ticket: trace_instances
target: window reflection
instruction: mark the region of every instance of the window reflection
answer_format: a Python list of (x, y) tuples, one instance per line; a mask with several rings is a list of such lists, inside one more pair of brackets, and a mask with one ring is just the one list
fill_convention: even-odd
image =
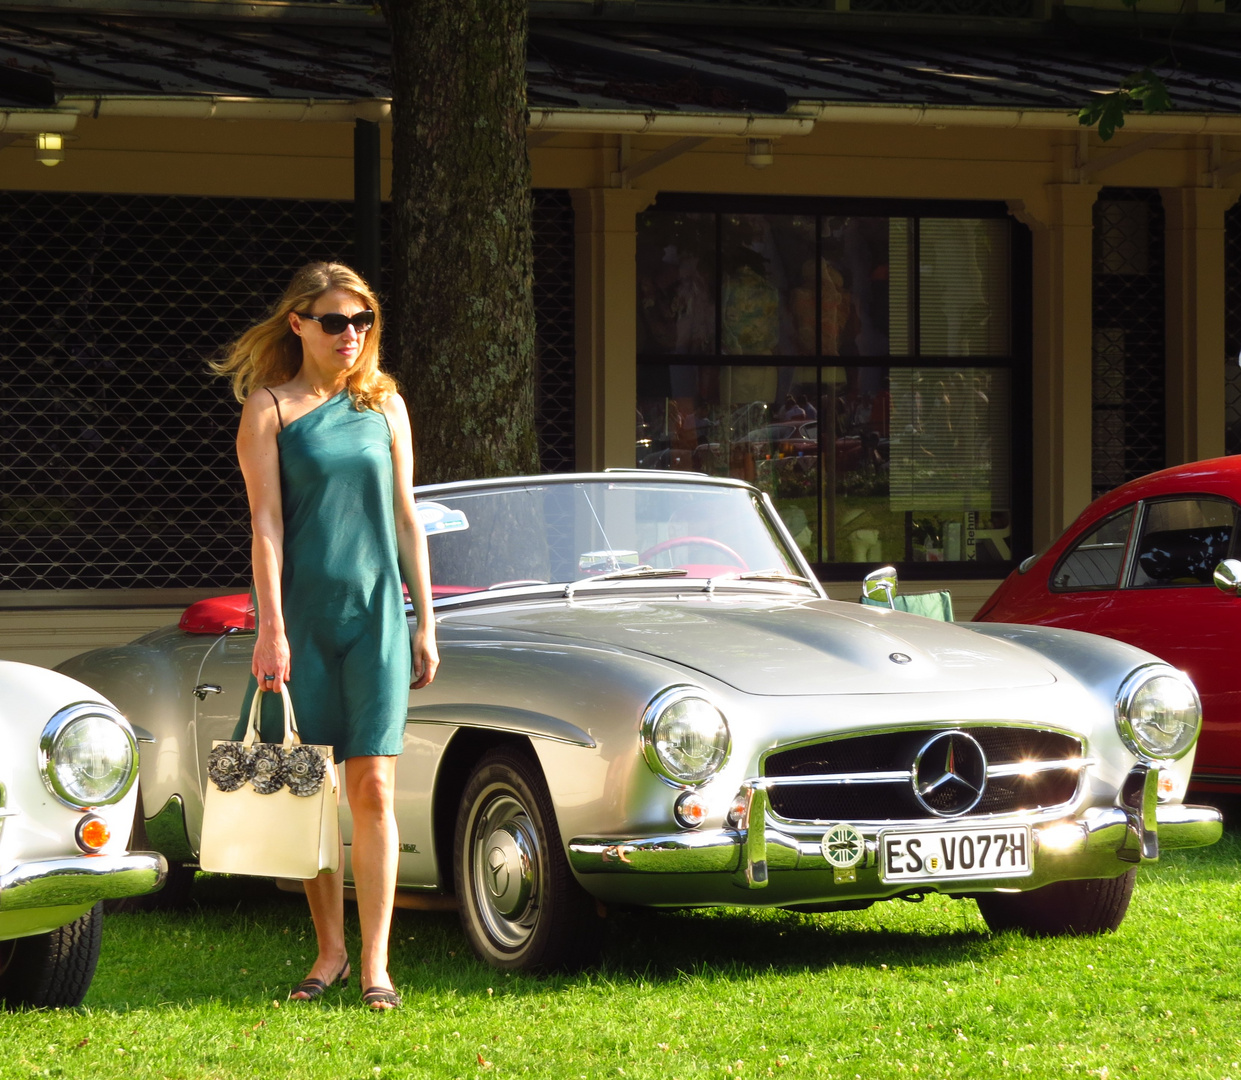
[(1010, 221), (1002, 217), (883, 216), (816, 213), (693, 213), (659, 210), (638, 216), (639, 387), (635, 460), (643, 468), (695, 470), (746, 479), (768, 491), (808, 559), (818, 563), (943, 562), (998, 563), (1012, 560), (1012, 525)]
[(715, 214), (655, 213), (637, 217), (638, 352), (654, 354), (715, 354)]
[(1011, 560), (1011, 488), (1009, 440), (1009, 373), (1004, 369), (894, 369), (886, 367), (643, 365), (639, 370), (637, 463), (641, 468), (690, 470), (745, 479), (769, 493), (807, 558), (814, 562), (998, 562)]
[(815, 351), (814, 332), (815, 247), (813, 218), (788, 215), (723, 215), (721, 224), (722, 274), (721, 309), (721, 351), (727, 354), (764, 355), (813, 355)]

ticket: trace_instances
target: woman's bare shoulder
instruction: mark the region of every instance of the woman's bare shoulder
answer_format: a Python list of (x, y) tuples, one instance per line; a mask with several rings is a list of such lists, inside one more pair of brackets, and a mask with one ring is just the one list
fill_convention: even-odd
[[(278, 426), (278, 413), (276, 400), (267, 388), (257, 388), (249, 394), (242, 406), (241, 426), (256, 432), (264, 431), (269, 425), (275, 431)], [(277, 387), (273, 389), (278, 393), (281, 388)]]

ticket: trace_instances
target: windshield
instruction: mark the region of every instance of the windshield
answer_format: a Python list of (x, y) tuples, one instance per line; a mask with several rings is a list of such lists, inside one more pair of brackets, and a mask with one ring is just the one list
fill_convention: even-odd
[(567, 583), (605, 577), (652, 576), (637, 569), (644, 566), (667, 571), (669, 578), (711, 578), (767, 571), (796, 576), (804, 573), (767, 520), (754, 493), (735, 487), (620, 480), (616, 481), (554, 482), (430, 493), (418, 499), (419, 516), (428, 535), (434, 596), (442, 597), (522, 584)]

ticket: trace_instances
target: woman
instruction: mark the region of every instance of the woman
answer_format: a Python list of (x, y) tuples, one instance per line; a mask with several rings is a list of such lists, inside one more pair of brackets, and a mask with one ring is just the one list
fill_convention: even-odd
[[(353, 821), (352, 864), (362, 936), (361, 975), (364, 1003), (377, 1011), (401, 1005), (386, 968), (399, 846), (393, 808), (396, 754), (401, 753), (412, 667), (414, 689), (429, 685), (438, 666), (425, 535), (414, 516), (412, 439), (408, 413), (392, 379), (379, 369), (380, 310), (362, 277), (339, 263), (313, 263), (300, 270), (272, 314), (237, 340), (215, 370), (229, 377), (243, 407), (237, 446), (250, 506), (257, 633), (250, 688), (240, 714), (246, 718), (255, 688), (291, 693), (302, 739), (308, 743), (331, 744), (343, 768)], [(289, 995), (292, 1000), (314, 1000), (336, 981), (345, 986), (351, 973), (343, 927), (343, 879), (341, 871), (305, 881), (318, 943), (318, 956), (307, 977)], [(264, 739), (275, 739), (283, 712), (271, 697), (263, 703)], [(401, 583), (408, 583), (417, 622), (411, 645)]]

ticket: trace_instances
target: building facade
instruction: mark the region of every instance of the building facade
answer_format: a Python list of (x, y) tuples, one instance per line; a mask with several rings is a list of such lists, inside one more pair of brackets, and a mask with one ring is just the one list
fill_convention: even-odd
[[(540, 434), (544, 469), (686, 468), (745, 477), (769, 491), (798, 543), (835, 596), (852, 597), (865, 570), (894, 561), (908, 582), (947, 582), (967, 616), (1020, 559), (1048, 544), (1098, 492), (1154, 468), (1241, 450), (1241, 16), (1205, 3), (1179, 38), (1172, 113), (1133, 116), (1110, 142), (1077, 124), (1076, 108), (1147, 62), (1144, 46), (1114, 28), (1107, 9), (980, 3), (969, 16), (916, 13), (898, 2), (798, 5), (586, 4), (533, 5), (529, 137), (535, 195)], [(376, 168), (386, 197), (389, 159), (386, 32), (368, 4), (137, 0), (89, 9), (67, 2), (2, 5), (0, 75), (1, 412), (0, 657), (47, 663), (171, 620), (184, 602), (248, 587), (248, 522), (231, 440), (238, 410), (204, 361), (276, 299), (293, 267), (313, 257), (353, 259), (360, 227), (378, 234), (381, 291), (385, 218), (363, 222), (353, 200), (360, 170)]]

